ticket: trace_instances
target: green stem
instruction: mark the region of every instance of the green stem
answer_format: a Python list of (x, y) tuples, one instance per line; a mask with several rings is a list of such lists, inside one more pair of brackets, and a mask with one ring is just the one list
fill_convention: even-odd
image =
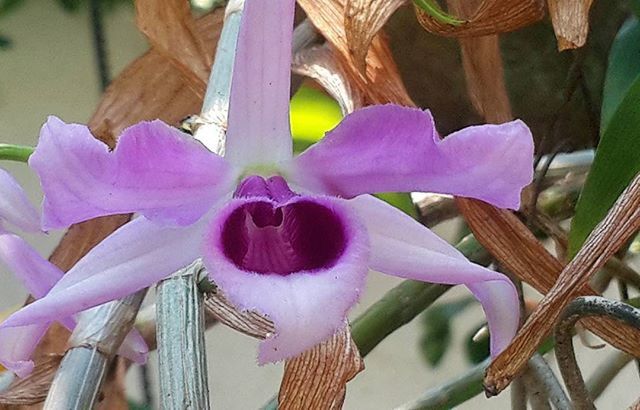
[(441, 23), (450, 25), (457, 26), (465, 22), (443, 11), (440, 7), (435, 1), (431, 0), (414, 0), (415, 4), (436, 20)]
[[(483, 381), (485, 370), (491, 360), (489, 358), (473, 367), (466, 372), (442, 385), (429, 390), (421, 397), (411, 402), (405, 404), (396, 408), (398, 410), (420, 410), (451, 409), (480, 394), (483, 390)], [(553, 340), (549, 337), (540, 347), (538, 351), (541, 355), (546, 353), (552, 349), (554, 345)]]
[[(410, 321), (431, 305), (452, 286), (407, 280), (392, 289), (353, 322), (351, 332), (354, 340), (363, 358), (375, 347), (390, 334)], [(472, 235), (468, 235), (456, 246), (467, 258), (476, 263), (486, 265), (490, 262), (490, 258), (488, 254), (475, 239)]]
[(34, 152), (35, 148), (28, 146), (17, 145), (7, 144), (0, 144), (0, 160), (6, 160), (22, 162), (27, 162), (31, 154)]

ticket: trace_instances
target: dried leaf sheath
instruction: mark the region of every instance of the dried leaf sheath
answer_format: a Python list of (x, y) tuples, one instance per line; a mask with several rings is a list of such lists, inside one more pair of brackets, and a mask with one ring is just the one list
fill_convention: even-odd
[(460, 16), (465, 20), (461, 24), (455, 25), (442, 22), (431, 16), (419, 7), (415, 6), (417, 16), (420, 23), (427, 31), (444, 36), (455, 37), (476, 37), (513, 31), (531, 24), (541, 19), (544, 15), (544, 4), (542, 0), (484, 0), (470, 12)]
[[(199, 35), (191, 12), (189, 3), (185, 1), (167, 0), (139, 0), (135, 2), (136, 8), (136, 19), (138, 27), (142, 33), (146, 35), (155, 51), (159, 53), (178, 68), (193, 90), (200, 97), (204, 96), (204, 91), (213, 58), (213, 47), (207, 47), (203, 37)], [(179, 54), (175, 52), (179, 50)]]
[(40, 363), (29, 376), (14, 383), (9, 390), (5, 391), (0, 394), (0, 408), (9, 405), (27, 405), (39, 403), (45, 399), (50, 386), (56, 371), (62, 359), (62, 355), (51, 355)]
[[(497, 357), (488, 370), (485, 380), (485, 387), (489, 393), (496, 394), (503, 390), (519, 372), (554, 325), (565, 306), (575, 298), (577, 291), (583, 287), (589, 279), (640, 227), (640, 175), (638, 175), (623, 193), (607, 216), (596, 228), (588, 238), (585, 244), (575, 257), (565, 268), (554, 286), (541, 302), (507, 350)], [(640, 349), (640, 338), (636, 334), (631, 337), (630, 343)]]
[(364, 74), (359, 71), (353, 61), (347, 44), (344, 23), (344, 10), (345, 0), (327, 0), (323, 1), (309, 0), (299, 0), (298, 4), (304, 9), (312, 23), (338, 52), (343, 62), (351, 73), (351, 77), (355, 85), (367, 98), (367, 104), (382, 104), (392, 102), (408, 106), (413, 105), (401, 80), (400, 75), (395, 64), (390, 63), (393, 59), (390, 49), (382, 33), (377, 34), (372, 41), (370, 50), (367, 56), (367, 66)]
[[(564, 266), (552, 255), (545, 248), (516, 216), (509, 212), (504, 212), (479, 201), (467, 199), (457, 201), (457, 205), (474, 231), (479, 242), (510, 271), (515, 273), (522, 280), (531, 285), (538, 291), (545, 295), (553, 287)], [(631, 354), (640, 355), (640, 345), (636, 341), (640, 336), (638, 330), (607, 318), (588, 318), (581, 322), (590, 330), (614, 346)], [(587, 285), (578, 288), (579, 295), (596, 295), (597, 293)]]
[(578, 48), (583, 46), (586, 42), (589, 29), (589, 13), (593, 0), (548, 0), (549, 12), (557, 39), (559, 51)]
[(284, 375), (278, 398), (278, 409), (283, 410), (306, 409), (340, 409), (344, 400), (346, 389), (346, 383), (352, 379), (364, 369), (364, 363), (351, 337), (349, 327), (345, 326), (342, 331), (337, 332), (332, 338), (297, 357), (286, 362)]
[(344, 24), (348, 46), (351, 54), (356, 65), (361, 72), (365, 72), (366, 68), (365, 60), (370, 46), (374, 37), (396, 10), (405, 3), (405, 0), (347, 0), (344, 17)]

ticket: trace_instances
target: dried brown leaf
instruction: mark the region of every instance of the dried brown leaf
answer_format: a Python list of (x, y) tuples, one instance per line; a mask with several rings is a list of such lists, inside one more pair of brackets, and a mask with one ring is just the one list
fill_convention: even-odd
[(550, 15), (557, 41), (559, 51), (578, 48), (583, 46), (586, 42), (589, 28), (589, 13), (593, 0), (548, 0), (548, 6)]
[(367, 70), (365, 61), (369, 48), (374, 37), (396, 10), (406, 2), (406, 0), (347, 0), (345, 8), (344, 19), (344, 23), (349, 51), (357, 68), (363, 73)]
[[(513, 273), (521, 280), (529, 284), (542, 294), (548, 293), (554, 285), (564, 267), (562, 263), (549, 253), (524, 224), (514, 215), (510, 212), (498, 209), (478, 200), (457, 198), (456, 202), (460, 211), (464, 214), (465, 219), (474, 232), (476, 239), (509, 271)], [(588, 329), (618, 348), (634, 355), (640, 355), (640, 345), (636, 342), (640, 337), (640, 331), (636, 329), (607, 318), (589, 318), (582, 322)], [(598, 295), (587, 284), (577, 289), (576, 296)]]
[(230, 303), (222, 293), (218, 291), (207, 295), (204, 304), (206, 312), (213, 316), (220, 322), (244, 334), (260, 339), (264, 339), (275, 333), (275, 328), (273, 322), (260, 314), (252, 311), (239, 311)]
[[(477, 37), (514, 31), (538, 21), (544, 16), (544, 4), (542, 0), (485, 0), (471, 9), (460, 2), (461, 6), (466, 8), (468, 12), (459, 15), (462, 23), (456, 25), (443, 22), (433, 17), (416, 5), (416, 14), (421, 25), (428, 31), (440, 35), (450, 37)], [(458, 10), (452, 8), (451, 13), (457, 14)]]
[(351, 85), (349, 73), (345, 69), (342, 62), (336, 57), (334, 49), (326, 45), (307, 48), (296, 54), (293, 59), (292, 65), (292, 69), (294, 73), (311, 78), (318, 82), (339, 104), (344, 114), (351, 113), (356, 109), (362, 107), (362, 96), (359, 90)]
[(366, 70), (364, 74), (358, 69), (347, 45), (344, 23), (344, 17), (346, 0), (298, 0), (298, 4), (303, 8), (312, 23), (338, 52), (345, 68), (351, 72), (351, 78), (354, 84), (366, 98), (366, 103), (373, 104), (380, 104), (394, 102), (405, 105), (413, 104), (401, 79), (386, 40), (381, 32), (374, 37), (369, 51), (366, 58)]
[(212, 47), (207, 47), (201, 35), (197, 30), (190, 8), (189, 2), (185, 0), (136, 0), (136, 22), (141, 32), (147, 36), (153, 49), (164, 57), (180, 70), (198, 96), (203, 97), (213, 57)]
[(344, 400), (346, 389), (346, 383), (351, 380), (364, 369), (364, 363), (351, 337), (349, 326), (345, 326), (341, 331), (336, 332), (332, 338), (323, 343), (318, 345), (297, 357), (286, 361), (284, 374), (278, 397), (278, 410), (323, 409), (340, 409)]
[(30, 375), (13, 383), (8, 390), (0, 393), (0, 407), (8, 405), (26, 405), (40, 403), (46, 398), (47, 393), (62, 359), (62, 355), (49, 355), (47, 358), (38, 364)]
[[(490, 122), (500, 123), (512, 120), (511, 108), (504, 79), (504, 73), (497, 35), (490, 35), (481, 37), (459, 38), (461, 50), (463, 67), (466, 79), (468, 95), (476, 111)], [(482, 0), (469, 0), (465, 1), (449, 0), (447, 3), (450, 9), (463, 18), (472, 18), (477, 10), (486, 2)]]
[[(523, 368), (553, 327), (562, 311), (577, 295), (579, 290), (585, 286), (590, 278), (634, 234), (640, 229), (640, 173), (635, 178), (619, 198), (606, 217), (589, 236), (585, 244), (572, 261), (565, 267), (553, 288), (546, 295), (507, 349), (496, 358), (488, 369), (485, 379), (485, 388), (489, 394), (496, 394), (503, 390)], [(637, 329), (628, 342), (635, 344), (636, 350), (640, 348), (640, 337)]]

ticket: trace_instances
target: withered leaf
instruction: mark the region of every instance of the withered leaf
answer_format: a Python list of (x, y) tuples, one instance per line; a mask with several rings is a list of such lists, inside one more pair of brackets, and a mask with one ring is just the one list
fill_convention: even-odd
[(369, 52), (366, 58), (366, 69), (364, 74), (360, 72), (348, 48), (344, 24), (345, 0), (298, 0), (298, 4), (303, 8), (312, 23), (338, 52), (345, 67), (350, 73), (354, 84), (366, 97), (366, 103), (373, 104), (382, 104), (392, 102), (410, 106), (412, 103), (401, 79), (385, 37), (380, 33), (373, 38)]
[[(542, 0), (485, 0), (471, 9), (460, 1), (461, 6), (467, 8), (468, 12), (460, 16), (464, 21), (460, 24), (451, 24), (440, 21), (430, 15), (415, 4), (416, 14), (421, 25), (428, 31), (439, 35), (451, 37), (476, 37), (513, 31), (539, 21), (544, 15), (544, 4)], [(453, 14), (459, 10), (452, 9)]]
[(589, 13), (593, 0), (548, 0), (548, 6), (550, 15), (557, 41), (559, 51), (578, 48), (584, 45), (587, 38), (589, 27)]
[(344, 115), (350, 113), (362, 106), (362, 99), (361, 92), (351, 85), (349, 73), (345, 69), (342, 62), (335, 56), (335, 50), (327, 45), (321, 45), (304, 49), (293, 56), (292, 69), (294, 73), (311, 78), (318, 82), (339, 104)]
[(295, 358), (286, 361), (284, 374), (278, 397), (278, 410), (309, 409), (340, 409), (344, 400), (346, 391), (346, 383), (351, 380), (364, 369), (364, 363), (351, 337), (348, 324), (341, 330), (335, 333), (332, 338), (318, 345)]
[(46, 398), (50, 386), (62, 359), (62, 355), (58, 354), (54, 355), (50, 355), (44, 360), (37, 364), (30, 375), (13, 383), (8, 390), (0, 393), (0, 408), (9, 405), (26, 405), (40, 403)]
[(405, 0), (347, 0), (345, 8), (344, 21), (347, 43), (355, 64), (358, 69), (364, 73), (366, 68), (365, 59), (373, 38), (397, 9), (407, 1)]
[[(457, 198), (456, 202), (479, 242), (506, 268), (521, 280), (529, 284), (542, 294), (546, 294), (554, 285), (564, 267), (562, 263), (550, 254), (522, 222), (510, 212), (498, 209), (478, 200)], [(640, 331), (608, 318), (589, 318), (581, 321), (588, 329), (616, 347), (634, 355), (640, 355), (640, 344), (634, 342), (640, 338)], [(578, 288), (576, 296), (598, 295), (587, 284)]]
[(273, 322), (265, 317), (253, 311), (240, 311), (235, 308), (219, 290), (206, 297), (204, 304), (206, 312), (216, 318), (217, 320), (233, 329), (250, 336), (260, 339), (264, 339), (275, 333), (275, 328)]
[(214, 47), (207, 47), (203, 38), (195, 26), (195, 22), (190, 10), (189, 2), (185, 0), (138, 0), (135, 2), (136, 8), (136, 22), (141, 32), (147, 36), (153, 49), (164, 57), (180, 70), (198, 96), (203, 97), (213, 57), (212, 51)]
[[(505, 388), (524, 367), (544, 338), (551, 331), (562, 311), (577, 295), (578, 291), (586, 285), (590, 277), (634, 234), (640, 229), (640, 173), (634, 179), (618, 200), (607, 216), (594, 230), (589, 236), (585, 244), (572, 261), (565, 267), (556, 283), (543, 299), (508, 348), (499, 355), (488, 368), (485, 379), (485, 388), (489, 394), (497, 394)], [(631, 336), (629, 342), (635, 344), (636, 350), (640, 349), (640, 338), (637, 332)]]

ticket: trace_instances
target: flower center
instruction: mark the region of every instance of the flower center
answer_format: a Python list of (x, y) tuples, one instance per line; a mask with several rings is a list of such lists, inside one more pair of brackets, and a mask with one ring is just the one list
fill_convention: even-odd
[(235, 196), (255, 198), (256, 202), (249, 202), (234, 210), (226, 221), (222, 231), (222, 245), (226, 257), (242, 270), (264, 274), (273, 274), (286, 275), (301, 271), (312, 271), (331, 267), (345, 250), (347, 240), (343, 224), (339, 216), (330, 208), (313, 200), (297, 197), (279, 176), (266, 181), (253, 180), (241, 186)]

